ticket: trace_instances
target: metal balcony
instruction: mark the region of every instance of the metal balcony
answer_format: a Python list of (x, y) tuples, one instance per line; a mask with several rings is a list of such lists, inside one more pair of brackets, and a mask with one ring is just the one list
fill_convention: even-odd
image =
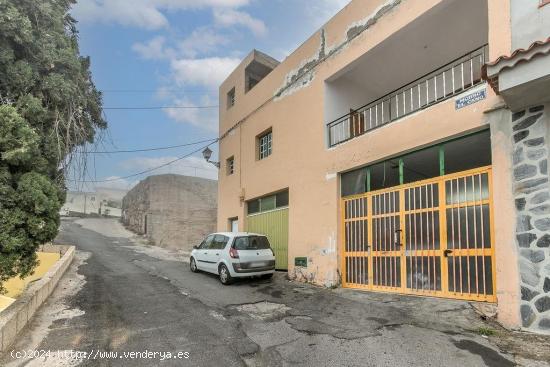
[(328, 124), (329, 148), (347, 141), (406, 116), (441, 102), (474, 87), (482, 82), (482, 67), (485, 63), (485, 59), (487, 52), (487, 45), (485, 45), (410, 83), (388, 94), (333, 121)]

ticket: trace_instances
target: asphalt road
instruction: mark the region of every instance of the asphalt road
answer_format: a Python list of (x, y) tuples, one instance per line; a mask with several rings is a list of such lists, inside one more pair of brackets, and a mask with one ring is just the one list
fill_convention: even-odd
[[(21, 337), (14, 350), (34, 349), (48, 353), (37, 359), (14, 359), (6, 355), (0, 365), (19, 366), (281, 366), (480, 366), (503, 367), (515, 365), (514, 357), (501, 353), (491, 342), (475, 331), (484, 325), (465, 302), (394, 296), (345, 290), (326, 290), (286, 280), (285, 274), (277, 274), (273, 280), (246, 280), (227, 287), (220, 284), (216, 277), (202, 273), (190, 273), (187, 263), (169, 256), (152, 256), (127, 238), (109, 237), (82, 227), (71, 221), (64, 221), (57, 242), (77, 244), (78, 256), (52, 297), (40, 311), (28, 330)], [(172, 358), (160, 360), (168, 355), (152, 355), (151, 352), (171, 352)], [(106, 358), (104, 352), (118, 352)], [(123, 353), (137, 352), (132, 357)], [(74, 356), (77, 351), (88, 353)], [(110, 221), (104, 225), (118, 225)]]

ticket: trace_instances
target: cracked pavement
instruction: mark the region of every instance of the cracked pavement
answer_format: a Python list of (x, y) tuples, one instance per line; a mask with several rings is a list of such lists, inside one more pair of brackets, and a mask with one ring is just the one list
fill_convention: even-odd
[[(527, 353), (518, 345), (526, 334), (514, 335), (482, 320), (466, 302), (363, 292), (341, 289), (330, 290), (288, 281), (284, 273), (277, 273), (273, 280), (242, 280), (229, 287), (221, 285), (215, 276), (202, 273), (192, 274), (183, 256), (158, 248), (144, 248), (132, 238), (108, 236), (123, 235), (124, 231), (101, 230), (121, 226), (114, 220), (95, 220), (95, 226), (82, 226), (71, 220), (64, 220), (57, 242), (77, 244), (77, 257), (52, 296), (14, 346), (14, 350), (32, 349), (56, 351), (179, 352), (189, 352), (189, 359), (136, 358), (98, 359), (75, 358), (68, 360), (58, 353), (35, 359), (13, 359), (7, 354), (0, 358), (0, 365), (15, 366), (354, 366), (481, 366), (502, 367), (518, 365), (547, 366), (549, 339), (536, 339), (543, 354)], [(483, 337), (478, 331), (484, 328), (495, 329), (496, 337)]]

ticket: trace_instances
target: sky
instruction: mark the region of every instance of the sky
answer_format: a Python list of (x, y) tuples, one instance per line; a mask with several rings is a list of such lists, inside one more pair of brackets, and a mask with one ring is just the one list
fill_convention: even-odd
[[(103, 103), (109, 128), (100, 137), (95, 145), (87, 147), (87, 151), (129, 150), (179, 145), (214, 139), (218, 136), (218, 86), (254, 47), (281, 61), (350, 1), (348, 0), (79, 0), (70, 13), (78, 22), (81, 54), (90, 56), (93, 79), (97, 88), (103, 92)], [(203, 160), (200, 151), (208, 142), (169, 150), (115, 154), (88, 154), (84, 177), (81, 170), (73, 170), (69, 175), (68, 188), (91, 191), (98, 187), (127, 189), (151, 174), (173, 173), (217, 179), (217, 168)], [(170, 162), (195, 152), (175, 163), (146, 174), (120, 179)], [(161, 106), (181, 106), (201, 108), (174, 109), (134, 109)], [(210, 147), (214, 152), (213, 159), (217, 159), (217, 144)]]

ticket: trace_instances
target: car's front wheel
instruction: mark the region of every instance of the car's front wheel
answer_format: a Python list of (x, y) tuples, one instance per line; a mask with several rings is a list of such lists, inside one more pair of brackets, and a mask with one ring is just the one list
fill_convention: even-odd
[(223, 285), (227, 285), (231, 284), (232, 280), (232, 278), (228, 269), (226, 265), (222, 264), (219, 269), (219, 277), (220, 281)]
[(195, 259), (193, 258), (191, 258), (190, 261), (190, 268), (191, 272), (195, 273), (199, 271), (198, 270)]

